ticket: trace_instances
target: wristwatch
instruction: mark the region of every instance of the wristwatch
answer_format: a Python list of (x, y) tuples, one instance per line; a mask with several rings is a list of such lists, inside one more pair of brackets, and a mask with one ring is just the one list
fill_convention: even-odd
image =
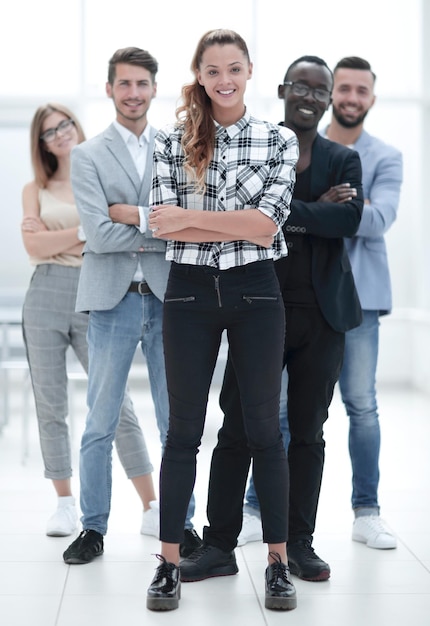
[(82, 225), (79, 225), (77, 233), (77, 237), (79, 241), (84, 242), (86, 242), (86, 238)]

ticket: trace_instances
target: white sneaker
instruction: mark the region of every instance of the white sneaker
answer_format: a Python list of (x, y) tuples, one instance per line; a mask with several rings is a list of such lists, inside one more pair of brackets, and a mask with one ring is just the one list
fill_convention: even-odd
[(260, 518), (254, 515), (247, 513), (243, 513), (243, 519), (242, 528), (238, 538), (238, 547), (242, 546), (249, 542), (262, 541), (262, 527)]
[(358, 517), (354, 520), (353, 526), (352, 539), (355, 541), (365, 543), (368, 547), (378, 549), (393, 549), (397, 547), (397, 541), (395, 536), (390, 531), (383, 520), (378, 515), (369, 515)]
[(77, 527), (78, 521), (78, 516), (75, 504), (73, 498), (67, 497), (68, 503), (62, 503), (63, 498), (59, 498), (59, 504), (55, 512), (48, 521), (47, 524), (46, 535), (54, 537), (61, 537), (68, 536), (74, 533)]
[(146, 511), (143, 512), (141, 529), (140, 533), (144, 535), (148, 535), (155, 536), (158, 540), (159, 536), (159, 501), (150, 501), (150, 508)]

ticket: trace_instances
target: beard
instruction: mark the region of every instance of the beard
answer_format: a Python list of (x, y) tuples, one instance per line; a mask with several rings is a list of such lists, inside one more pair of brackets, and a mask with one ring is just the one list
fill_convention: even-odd
[(368, 110), (364, 112), (364, 113), (353, 120), (345, 118), (339, 110), (339, 109), (333, 106), (332, 109), (333, 115), (339, 124), (345, 128), (354, 128), (362, 124), (368, 113)]
[(114, 99), (114, 103), (115, 109), (119, 117), (132, 122), (136, 122), (142, 119), (146, 116), (148, 108), (146, 107), (138, 114), (127, 114), (129, 113), (118, 105), (117, 104), (115, 100)]

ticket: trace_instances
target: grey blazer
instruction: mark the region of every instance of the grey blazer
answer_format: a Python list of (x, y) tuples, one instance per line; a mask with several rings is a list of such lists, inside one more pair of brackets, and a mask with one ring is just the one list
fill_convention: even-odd
[(143, 234), (133, 225), (125, 225), (112, 222), (108, 211), (110, 204), (121, 203), (147, 207), (152, 178), (152, 158), (155, 130), (151, 128), (151, 137), (145, 174), (141, 181), (126, 145), (112, 124), (104, 132), (74, 148), (71, 157), (71, 180), (77, 207), (87, 240), (83, 250), (84, 255), (77, 295), (76, 311), (110, 310), (120, 302), (128, 290), (140, 260), (145, 280), (155, 295), (163, 302), (170, 265), (165, 259), (166, 242), (153, 238), (149, 229)]
[[(397, 217), (403, 173), (403, 159), (400, 151), (363, 130), (353, 147), (359, 154), (362, 165), (362, 173), (363, 194), (365, 201), (361, 221), (357, 231), (353, 237), (345, 239), (345, 245), (351, 264), (354, 278), (362, 309), (367, 310), (377, 310), (382, 314), (390, 313), (392, 306), (392, 294), (386, 244), (384, 236)], [(326, 127), (322, 133), (326, 136)]]
[(362, 219), (356, 235), (345, 243), (349, 256), (362, 308), (366, 310), (378, 310), (381, 315), (392, 311), (392, 293), (386, 245), (384, 236), (397, 217), (403, 173), (402, 155), (400, 151), (363, 131), (354, 146), (362, 161), (364, 198), (371, 202), (364, 205)]

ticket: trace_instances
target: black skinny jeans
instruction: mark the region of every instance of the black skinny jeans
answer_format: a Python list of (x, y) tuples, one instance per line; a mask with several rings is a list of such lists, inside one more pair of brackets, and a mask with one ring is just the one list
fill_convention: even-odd
[[(334, 331), (326, 322), (318, 308), (286, 307), (286, 328), (284, 361), (288, 370), (288, 416), (291, 439), (288, 451), (290, 478), (290, 492), (286, 491), (282, 497), (289, 501), (289, 542), (301, 538), (311, 539), (314, 531), (323, 471), (325, 442), (323, 436), (323, 426), (327, 418), (335, 384), (339, 377), (343, 359), (345, 334)], [(228, 490), (235, 493), (244, 492), (250, 460), (244, 437), (242, 414), (235, 369), (229, 358), (226, 368), (220, 398), (220, 406), (225, 415), (223, 425), (218, 434), (218, 443), (213, 452), (210, 474), (207, 517), (210, 525), (204, 529), (205, 541), (225, 551), (234, 549), (242, 524), (242, 509), (223, 510), (220, 494), (220, 486), (227, 483)]]
[[(279, 404), (285, 324), (284, 308), (273, 261), (262, 261), (226, 270), (172, 263), (165, 299), (163, 329), (166, 370), (170, 404), (169, 429), (160, 471), (160, 539), (169, 543), (180, 543), (183, 539), (184, 524), (188, 503), (193, 490), (196, 472), (196, 458), (203, 432), (210, 386), (219, 350), (223, 330), (227, 331), (230, 355), (236, 372), (248, 447), (254, 460), (255, 485), (261, 504), (261, 510), (267, 541), (277, 543), (286, 541), (288, 506), (287, 499), (280, 496), (288, 491), (288, 464), (279, 425)], [(220, 486), (223, 508), (242, 510), (244, 486), (237, 492), (231, 494), (226, 483)]]

